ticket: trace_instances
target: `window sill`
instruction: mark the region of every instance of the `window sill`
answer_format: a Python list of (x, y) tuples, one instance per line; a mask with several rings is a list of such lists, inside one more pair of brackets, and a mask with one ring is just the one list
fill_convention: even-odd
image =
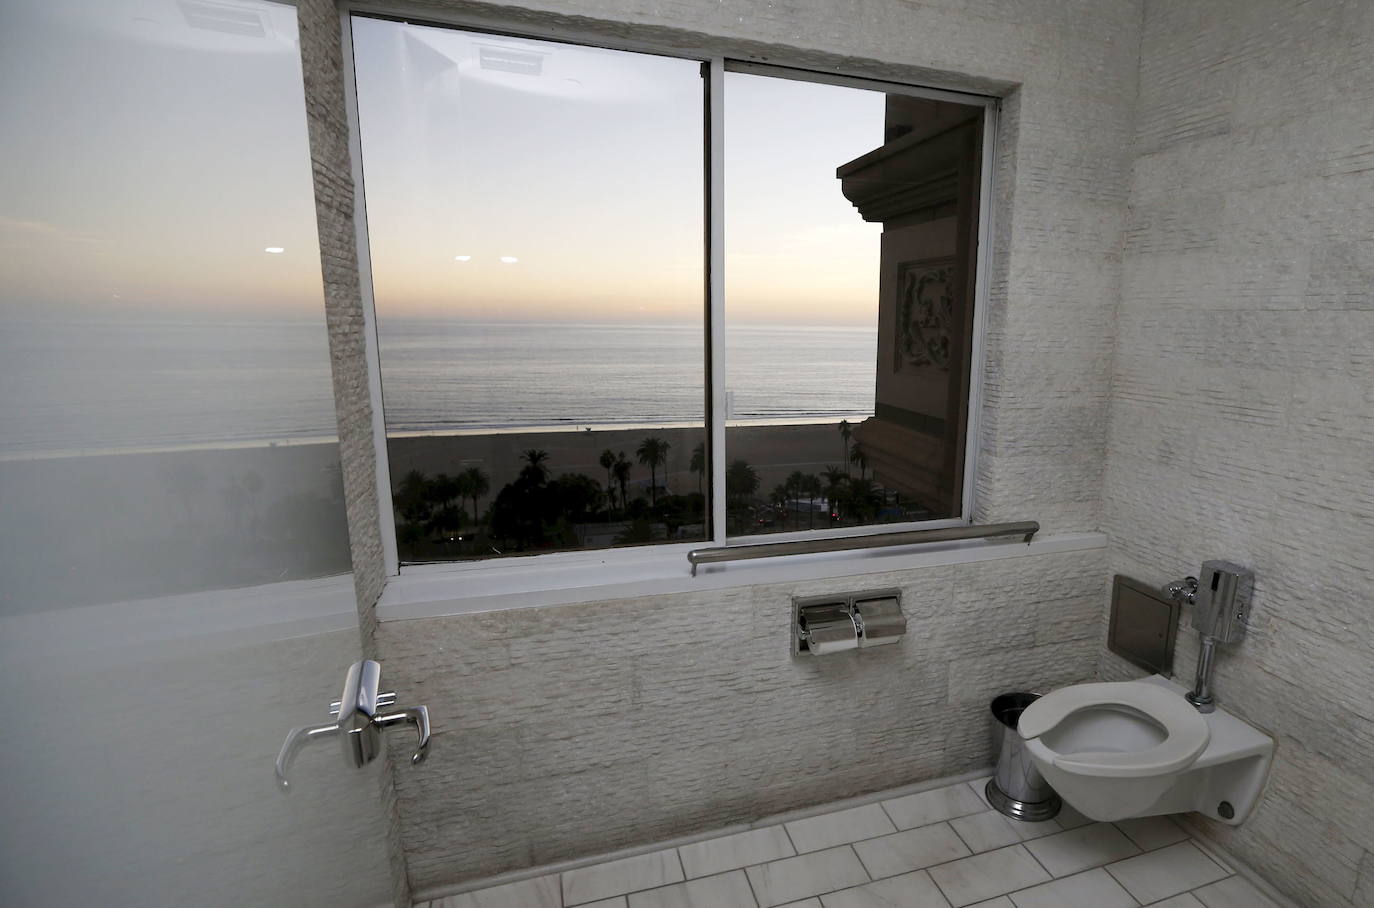
[(780, 557), (699, 568), (697, 577), (691, 576), (685, 553), (699, 545), (670, 545), (640, 549), (532, 557), (526, 568), (511, 560), (413, 567), (389, 579), (376, 610), (379, 620), (406, 620), (634, 597), (778, 583), (1106, 548), (1107, 538), (1103, 533), (1078, 533), (1036, 538), (1030, 542), (985, 540)]

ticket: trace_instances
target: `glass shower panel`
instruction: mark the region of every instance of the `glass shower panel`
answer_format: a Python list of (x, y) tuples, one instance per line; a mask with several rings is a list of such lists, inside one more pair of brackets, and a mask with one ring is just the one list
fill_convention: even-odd
[(0, 9), (0, 121), (5, 124), (5, 167), (0, 170), (0, 583), (0, 682), (24, 723), (0, 756), (8, 799), (0, 846), (0, 901), (12, 906), (93, 903), (114, 905), (379, 904), (391, 896), (377, 779), (347, 771), (334, 748), (303, 753), (290, 799), (276, 791), (271, 767), (287, 727), (323, 720), (359, 647), (335, 430), (295, 12), (292, 6), (249, 0), (171, 3), (11, 0)]

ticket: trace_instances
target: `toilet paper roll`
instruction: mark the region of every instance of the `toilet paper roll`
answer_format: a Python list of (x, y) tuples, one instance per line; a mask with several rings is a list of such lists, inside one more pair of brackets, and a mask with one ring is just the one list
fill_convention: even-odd
[(842, 607), (834, 607), (829, 609), (809, 612), (807, 616), (806, 637), (809, 652), (814, 655), (823, 655), (840, 651), (858, 648), (859, 643), (857, 626), (852, 615)]
[(834, 635), (829, 639), (817, 640), (814, 635), (810, 638), (809, 651), (814, 655), (825, 655), (840, 651), (857, 649), (859, 644), (857, 633), (852, 633), (846, 638), (838, 634)]

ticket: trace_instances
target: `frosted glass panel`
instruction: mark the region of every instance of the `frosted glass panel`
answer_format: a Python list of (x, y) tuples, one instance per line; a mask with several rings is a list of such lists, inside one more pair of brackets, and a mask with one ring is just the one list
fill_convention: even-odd
[(344, 768), (336, 747), (303, 752), (291, 798), (276, 791), (272, 763), (289, 726), (322, 722), (360, 645), (339, 472), (294, 8), (265, 2), (8, 0), (0, 6), (0, 117), (5, 137), (0, 192), (0, 688), (23, 715), (22, 732), (0, 750), (6, 820), (0, 827), (0, 900), (6, 905), (382, 905), (391, 893), (377, 778)]
[(294, 9), (263, 2), (153, 4), (128, 1), (102, 4), (22, 0), (0, 10), (0, 122), (5, 123), (5, 166), (0, 171), (0, 427), (0, 577), (0, 614), (320, 576), (349, 570)]

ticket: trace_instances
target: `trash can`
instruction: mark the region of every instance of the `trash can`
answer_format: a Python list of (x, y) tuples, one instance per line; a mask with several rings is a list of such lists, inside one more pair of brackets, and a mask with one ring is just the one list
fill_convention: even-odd
[(1061, 810), (1061, 800), (1033, 764), (1017, 729), (1021, 713), (1041, 695), (1025, 692), (1010, 692), (995, 697), (990, 704), (993, 721), (993, 750), (998, 756), (995, 772), (986, 785), (985, 794), (992, 807), (1010, 818), (1026, 821), (1043, 821), (1053, 817)]

